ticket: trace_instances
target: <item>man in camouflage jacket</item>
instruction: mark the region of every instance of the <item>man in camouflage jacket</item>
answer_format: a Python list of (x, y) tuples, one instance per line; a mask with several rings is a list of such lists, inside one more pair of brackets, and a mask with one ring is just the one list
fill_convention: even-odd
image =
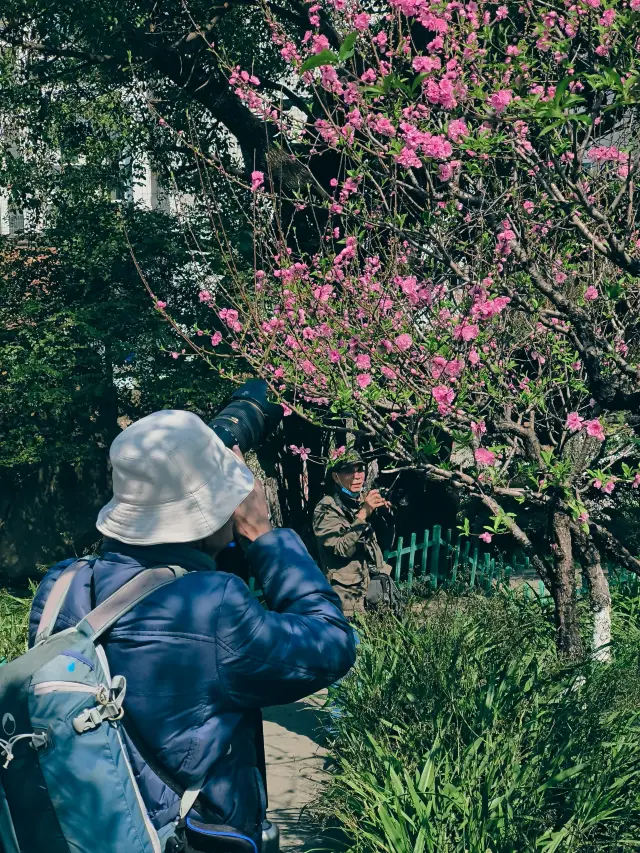
[(367, 597), (371, 576), (377, 574), (390, 575), (391, 567), (384, 561), (383, 550), (391, 546), (394, 536), (394, 524), (389, 505), (375, 488), (364, 496), (365, 466), (358, 454), (352, 452), (342, 457), (331, 469), (331, 491), (320, 500), (314, 512), (313, 528), (318, 546), (320, 565), (341, 601), (345, 616), (350, 617), (356, 612), (362, 612), (371, 602)]

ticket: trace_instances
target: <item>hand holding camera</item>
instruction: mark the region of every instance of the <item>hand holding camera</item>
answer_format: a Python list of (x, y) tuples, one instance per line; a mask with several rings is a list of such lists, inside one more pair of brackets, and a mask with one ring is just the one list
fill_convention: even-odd
[[(269, 517), (268, 505), (263, 485), (257, 478), (253, 490), (248, 496), (238, 507), (233, 514), (234, 531), (241, 544), (245, 547), (263, 534), (272, 530), (272, 526)], [(244, 462), (243, 454), (236, 445), (233, 449), (235, 454)]]
[(365, 498), (362, 506), (356, 516), (361, 520), (367, 520), (376, 509), (383, 508), (390, 508), (391, 505), (384, 498), (378, 489), (372, 489)]

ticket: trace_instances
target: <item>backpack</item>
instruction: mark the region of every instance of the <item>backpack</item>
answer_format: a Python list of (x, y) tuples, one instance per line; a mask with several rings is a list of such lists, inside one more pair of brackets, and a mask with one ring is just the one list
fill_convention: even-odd
[[(9, 853), (161, 853), (160, 839), (148, 816), (132, 770), (123, 737), (122, 722), (127, 684), (123, 676), (112, 676), (99, 638), (120, 618), (151, 593), (187, 573), (183, 568), (172, 566), (155, 567), (139, 573), (81, 620), (76, 627), (51, 634), (73, 578), (88, 561), (83, 559), (69, 566), (58, 578), (47, 599), (33, 649), (0, 669), (0, 848)], [(180, 814), (183, 819), (197, 800), (199, 788), (190, 788), (182, 796)]]

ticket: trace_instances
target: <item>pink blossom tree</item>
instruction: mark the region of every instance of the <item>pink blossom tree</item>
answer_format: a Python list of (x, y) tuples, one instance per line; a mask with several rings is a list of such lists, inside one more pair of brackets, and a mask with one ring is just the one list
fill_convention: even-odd
[[(265, 14), (288, 67), (287, 100), (221, 54), (236, 94), (263, 123), (272, 147), (265, 165), (246, 178), (225, 171), (217, 159), (200, 155), (203, 173), (215, 168), (244, 205), (254, 238), (254, 263), (247, 264), (218, 227), (218, 199), (208, 194), (212, 228), (227, 261), (214, 291), (199, 294), (211, 308), (211, 327), (190, 337), (192, 349), (226, 372), (241, 364), (262, 375), (291, 410), (331, 429), (346, 415), (388, 453), (394, 470), (413, 469), (481, 501), (493, 520), (484, 538), (508, 533), (528, 555), (555, 598), (558, 647), (568, 657), (582, 654), (576, 615), (575, 565), (580, 564), (590, 589), (596, 647), (609, 643), (610, 598), (603, 562), (619, 563), (640, 574), (640, 561), (606, 527), (619, 495), (638, 487), (640, 225), (638, 220), (640, 0), (566, 0), (560, 3), (417, 0), (329, 0), (309, 6), (309, 30), (300, 36), (265, 6)], [(543, 529), (532, 530), (526, 513), (534, 507)]]

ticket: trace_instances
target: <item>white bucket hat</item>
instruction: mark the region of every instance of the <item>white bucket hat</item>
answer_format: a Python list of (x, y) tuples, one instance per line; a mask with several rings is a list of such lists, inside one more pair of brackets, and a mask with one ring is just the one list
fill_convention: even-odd
[(102, 534), (128, 544), (147, 545), (166, 543), (185, 543), (200, 540), (222, 528), (234, 511), (253, 489), (255, 479), (248, 468), (197, 415), (186, 411), (164, 410), (145, 417), (125, 429), (111, 444), (110, 455), (113, 471), (113, 498), (99, 513), (96, 527)]

